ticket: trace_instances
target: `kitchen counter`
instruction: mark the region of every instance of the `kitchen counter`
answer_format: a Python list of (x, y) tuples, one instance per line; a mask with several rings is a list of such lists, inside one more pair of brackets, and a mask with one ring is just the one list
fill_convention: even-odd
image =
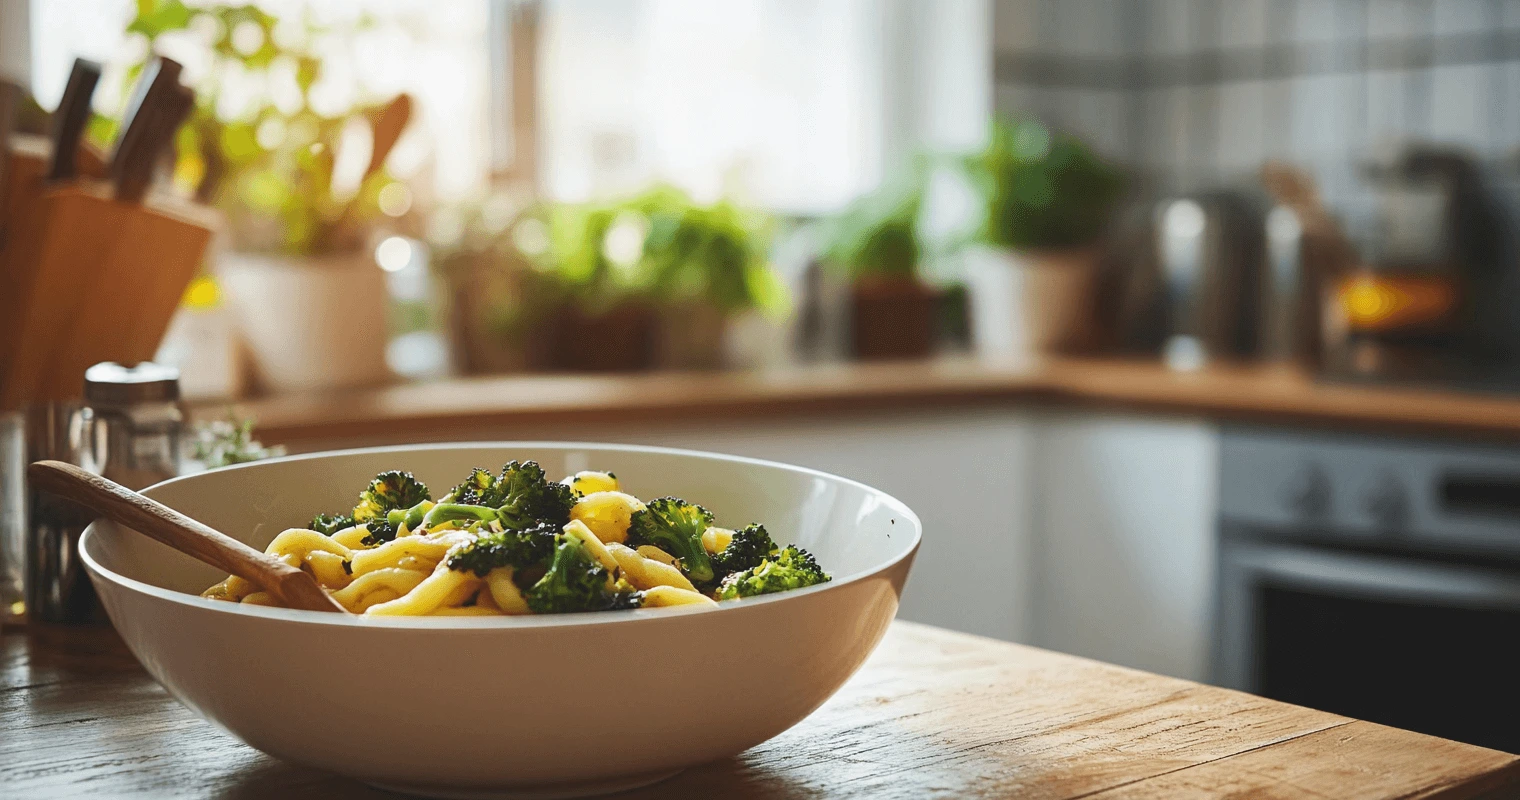
[[(238, 403), (239, 413), (256, 418), (261, 440), (303, 448), (303, 443), (378, 443), (479, 438), (478, 431), (603, 423), (636, 423), (818, 415), (1024, 403), (1199, 416), (1220, 420), (1418, 435), (1439, 435), (1520, 441), (1520, 397), (1318, 382), (1291, 368), (1267, 366), (1220, 366), (1183, 374), (1151, 361), (1071, 358), (1012, 363), (988, 363), (971, 359), (875, 364), (846, 364), (740, 372), (607, 375), (515, 376), (450, 380), (319, 395), (280, 396)], [(224, 404), (204, 404), (192, 410), (195, 417), (208, 418), (224, 414)]]
[[(1216, 797), (1456, 798), (1513, 797), (1520, 793), (1520, 757), (1210, 687), (1027, 647), (897, 621), (876, 653), (836, 696), (793, 730), (734, 758), (689, 770), (661, 784), (619, 798), (703, 797), (852, 798), (900, 797), (1161, 798)], [(176, 703), (142, 671), (110, 629), (44, 628), (31, 632), (6, 631), (0, 644), (0, 796), (34, 798), (208, 796), (231, 798), (393, 798), (351, 780), (272, 760), (209, 725)]]

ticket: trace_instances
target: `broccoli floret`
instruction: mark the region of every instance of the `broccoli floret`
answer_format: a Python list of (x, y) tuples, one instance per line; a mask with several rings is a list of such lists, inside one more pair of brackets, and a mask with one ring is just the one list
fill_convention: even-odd
[(460, 526), (467, 528), (475, 524), (486, 524), (498, 520), (497, 510), (485, 506), (451, 503), (441, 503), (433, 506), (420, 521), (423, 528), (429, 530), (438, 525), (448, 522), (459, 522)]
[(446, 561), (449, 568), (458, 571), (471, 571), (482, 577), (495, 568), (509, 566), (518, 569), (546, 563), (554, 553), (558, 527), (552, 523), (541, 523), (528, 529), (495, 531), (483, 534), (474, 541), (453, 551)]
[(680, 567), (695, 584), (707, 583), (714, 578), (714, 566), (701, 541), (702, 534), (713, 522), (714, 516), (704, 508), (673, 497), (667, 497), (650, 501), (646, 507), (632, 515), (627, 540), (628, 546), (633, 547), (646, 544), (656, 546), (678, 559)]
[(398, 471), (387, 471), (379, 474), (360, 495), (359, 501), (351, 515), (356, 522), (366, 522), (377, 519), (384, 519), (393, 509), (409, 509), (430, 498), (429, 490), (410, 473)]
[(308, 525), (308, 529), (330, 536), (337, 532), (353, 526), (355, 522), (352, 517), (340, 514), (336, 515), (317, 514)]
[(713, 555), (712, 559), (715, 575), (720, 578), (736, 572), (741, 572), (758, 566), (767, 558), (775, 554), (777, 547), (762, 524), (752, 524), (734, 533), (732, 539), (725, 549)]
[(480, 493), (481, 504), (496, 509), (498, 518), (503, 526), (510, 528), (528, 528), (539, 522), (552, 522), (562, 526), (569, 521), (569, 512), (575, 501), (574, 495), (569, 486), (547, 479), (543, 469), (535, 462), (511, 461), (505, 465), (493, 484)]
[(722, 581), (716, 593), (716, 600), (727, 600), (789, 590), (827, 582), (832, 579), (819, 566), (813, 556), (805, 550), (789, 545), (756, 567), (730, 575)]
[(486, 469), (477, 467), (465, 481), (453, 488), (448, 496), (450, 502), (461, 504), (482, 505), (482, 497), (496, 482), (496, 476)]
[(643, 597), (626, 585), (614, 584), (605, 568), (578, 538), (561, 534), (557, 538), (552, 560), (545, 575), (528, 590), (526, 598), (529, 609), (535, 613), (564, 613), (598, 611), (638, 607)]
[(361, 544), (365, 546), (376, 546), (394, 540), (399, 533), (399, 529), (386, 518), (378, 518), (364, 522), (367, 532), (361, 540)]

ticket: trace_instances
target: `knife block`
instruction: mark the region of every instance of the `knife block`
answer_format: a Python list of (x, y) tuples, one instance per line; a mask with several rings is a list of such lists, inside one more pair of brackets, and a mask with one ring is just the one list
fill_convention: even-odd
[(150, 206), (115, 201), (104, 186), (69, 185), (44, 189), (38, 183), (21, 187), (21, 202), (11, 204), (4, 260), (8, 297), (14, 334), (9, 358), (0, 363), (0, 412), (32, 403), (68, 401), (81, 395), (84, 369), (100, 360), (130, 363), (151, 360), (186, 287), (199, 269), (214, 221), (209, 210), (192, 205), (157, 200)]

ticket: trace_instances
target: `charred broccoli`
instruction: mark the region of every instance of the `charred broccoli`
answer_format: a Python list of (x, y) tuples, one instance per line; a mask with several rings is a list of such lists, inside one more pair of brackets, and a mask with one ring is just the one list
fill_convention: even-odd
[(385, 519), (390, 511), (397, 509), (409, 509), (430, 498), (428, 488), (408, 472), (388, 471), (378, 474), (360, 495), (358, 503), (352, 511), (352, 518), (358, 522), (366, 522), (377, 519)]
[(458, 571), (472, 571), (479, 576), (484, 576), (493, 569), (508, 566), (519, 569), (548, 562), (555, 551), (556, 538), (560, 529), (552, 523), (542, 523), (526, 529), (495, 531), (483, 534), (469, 544), (454, 550), (446, 561), (449, 568)]
[(496, 476), (486, 469), (477, 467), (465, 481), (454, 487), (446, 498), (448, 502), (460, 504), (482, 505), (482, 495), (496, 483)]
[(599, 611), (639, 607), (643, 595), (624, 584), (614, 582), (606, 569), (579, 538), (561, 534), (557, 538), (548, 571), (525, 593), (529, 609), (535, 613), (563, 613)]
[(563, 525), (569, 521), (569, 512), (575, 501), (573, 491), (564, 484), (547, 479), (543, 469), (534, 461), (520, 462), (514, 460), (506, 464), (497, 478), (488, 486), (479, 492), (480, 504), (496, 509), (497, 517), (505, 528), (529, 528), (540, 521)]
[(631, 518), (626, 544), (631, 547), (648, 544), (657, 547), (676, 558), (680, 567), (695, 584), (710, 582), (715, 577), (713, 564), (702, 543), (702, 534), (713, 522), (713, 514), (702, 507), (671, 496), (650, 501), (645, 508), (634, 513)]
[(336, 515), (317, 514), (308, 525), (309, 529), (329, 536), (354, 525), (355, 521), (349, 516), (340, 514)]
[(363, 523), (367, 532), (361, 540), (362, 546), (373, 547), (394, 540), (399, 532), (398, 526), (390, 522), (388, 518), (376, 518)]
[(721, 578), (733, 573), (745, 571), (758, 566), (767, 558), (773, 555), (778, 549), (763, 525), (756, 523), (735, 532), (729, 544), (721, 551), (711, 556), (716, 577)]
[(827, 582), (832, 579), (819, 566), (811, 554), (794, 546), (789, 545), (754, 568), (732, 574), (722, 580), (715, 595), (717, 600), (727, 600), (785, 591)]

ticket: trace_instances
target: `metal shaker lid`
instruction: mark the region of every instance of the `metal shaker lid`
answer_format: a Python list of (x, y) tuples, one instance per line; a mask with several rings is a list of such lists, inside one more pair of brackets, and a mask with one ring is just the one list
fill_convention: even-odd
[(176, 368), (149, 362), (142, 362), (129, 367), (113, 362), (102, 362), (89, 367), (85, 373), (85, 398), (87, 403), (103, 405), (130, 405), (139, 403), (172, 402), (179, 400), (179, 372)]

